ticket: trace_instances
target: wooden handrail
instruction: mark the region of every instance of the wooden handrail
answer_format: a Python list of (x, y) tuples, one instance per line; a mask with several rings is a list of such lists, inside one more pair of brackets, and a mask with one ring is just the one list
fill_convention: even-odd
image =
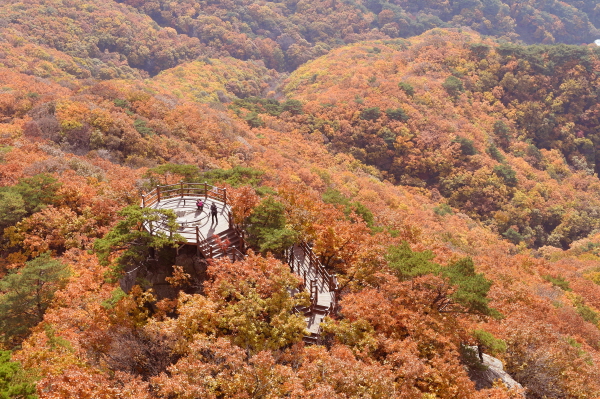
[(310, 267), (315, 269), (315, 272), (321, 276), (323, 280), (327, 282), (329, 287), (329, 291), (336, 291), (338, 288), (337, 276), (329, 274), (314, 253), (310, 247), (305, 242), (301, 242), (300, 246), (303, 251), (304, 255), (309, 259), (309, 263)]
[[(205, 182), (201, 183), (187, 183), (180, 180), (177, 184), (157, 185), (150, 191), (142, 195), (141, 203), (141, 207), (144, 208), (155, 206), (162, 201), (174, 198), (182, 199), (188, 196), (204, 198), (204, 200), (211, 198), (227, 205), (227, 195), (226, 188), (216, 187)], [(198, 226), (191, 226), (182, 224), (179, 233), (186, 235), (195, 235), (197, 249), (207, 257), (213, 258), (212, 246), (207, 243), (207, 238), (202, 235)], [(245, 251), (245, 240), (244, 233), (234, 222), (232, 213), (227, 209), (228, 224), (230, 228), (234, 229), (240, 238), (240, 250), (236, 249), (233, 255), (234, 259), (243, 258)], [(152, 232), (155, 226), (149, 224), (149, 228)]]
[[(143, 195), (142, 203), (142, 207), (147, 207), (152, 205), (165, 199), (176, 197), (182, 197), (186, 194), (193, 194), (204, 197), (206, 199), (210, 197), (220, 201), (227, 205), (227, 195), (226, 188), (223, 188), (211, 185), (206, 182), (202, 183), (188, 183), (181, 181), (177, 184), (163, 185), (158, 185), (153, 189)], [(157, 202), (153, 202), (154, 198), (156, 198)]]
[(311, 306), (312, 309), (314, 309), (318, 303), (318, 292), (317, 279), (312, 279), (310, 285)]

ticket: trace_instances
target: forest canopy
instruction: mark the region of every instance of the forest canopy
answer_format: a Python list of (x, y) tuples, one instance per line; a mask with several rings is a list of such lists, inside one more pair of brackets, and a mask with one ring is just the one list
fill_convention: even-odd
[[(593, 2), (485, 0), (439, 2), (392, 0), (315, 1), (195, 0), (10, 0), (0, 3), (0, 397), (5, 398), (303, 398), (515, 399), (524, 391), (529, 398), (591, 398), (600, 396), (600, 164), (599, 47), (599, 14)], [(189, 211), (208, 217), (189, 202), (175, 212), (143, 206), (157, 185), (176, 185), (180, 197), (190, 183), (220, 187), (229, 206), (225, 234), (212, 238), (224, 256), (214, 259), (186, 241), (179, 216)], [(290, 265), (294, 250), (312, 254), (326, 276), (330, 307), (320, 304), (308, 277)], [(513, 388), (489, 378), (488, 354), (516, 381)], [(313, 332), (308, 331), (312, 308), (322, 312)]]

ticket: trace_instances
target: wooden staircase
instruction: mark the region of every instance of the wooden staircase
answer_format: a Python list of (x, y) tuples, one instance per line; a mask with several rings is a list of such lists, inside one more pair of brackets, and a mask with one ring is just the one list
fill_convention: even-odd
[(207, 259), (214, 259), (227, 256), (230, 260), (234, 261), (243, 259), (245, 257), (244, 252), (244, 235), (242, 231), (235, 227), (231, 227), (219, 233), (205, 238), (200, 236), (197, 242), (198, 253)]
[[(288, 249), (286, 253), (286, 258), (292, 272), (300, 276), (303, 282), (301, 288), (310, 293), (310, 305), (306, 307), (298, 307), (293, 311), (303, 314), (306, 321), (309, 334), (302, 339), (308, 344), (320, 344), (321, 332), (321, 323), (325, 317), (334, 313), (337, 309), (337, 301), (339, 289), (337, 277), (326, 270), (307, 243), (299, 243)], [(197, 251), (206, 259), (213, 259), (227, 257), (233, 262), (244, 259), (245, 245), (244, 232), (233, 224), (226, 230), (206, 238), (201, 235), (198, 228), (196, 229), (197, 241)]]
[(310, 293), (311, 303), (309, 307), (301, 307), (294, 310), (304, 314), (307, 324), (308, 335), (303, 338), (305, 342), (311, 344), (315, 344), (320, 342), (321, 330), (321, 322), (327, 316), (334, 313), (337, 309), (337, 301), (339, 288), (336, 276), (327, 272), (312, 250), (310, 246), (305, 243), (301, 243), (293, 246), (288, 250), (287, 257), (292, 272), (303, 278), (303, 288)]

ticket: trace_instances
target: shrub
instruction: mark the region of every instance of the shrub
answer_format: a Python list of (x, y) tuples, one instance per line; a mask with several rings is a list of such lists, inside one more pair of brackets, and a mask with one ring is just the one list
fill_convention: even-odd
[(297, 232), (290, 229), (286, 228), (285, 206), (271, 197), (267, 197), (255, 208), (247, 219), (248, 242), (262, 253), (271, 252), (278, 254), (282, 253), (286, 249), (293, 245), (297, 237)]
[(372, 120), (372, 121), (376, 120), (381, 116), (381, 112), (379, 107), (371, 107), (365, 109), (361, 111), (360, 116), (361, 119), (368, 120)]
[(495, 144), (492, 143), (487, 149), (486, 152), (495, 160), (499, 162), (503, 162), (505, 161), (505, 157), (504, 156), (500, 151)]
[(569, 284), (569, 282), (562, 277), (560, 276), (554, 277), (550, 275), (543, 275), (542, 278), (547, 281), (551, 283), (552, 283), (553, 286), (557, 286), (565, 291), (571, 291)]
[(119, 99), (118, 98), (113, 100), (114, 105), (121, 108), (128, 109), (129, 109), (130, 105), (128, 101), (127, 100)]
[(464, 90), (463, 86), (462, 81), (454, 76), (450, 76), (443, 82), (442, 86), (447, 92), (451, 96), (455, 97), (459, 94)]
[(294, 115), (299, 115), (303, 113), (303, 109), (302, 104), (300, 101), (292, 99), (285, 101), (282, 106), (283, 111), (285, 111), (289, 112)]
[(484, 330), (477, 329), (472, 332), (472, 336), (479, 342), (479, 344), (485, 348), (493, 355), (506, 352), (507, 346), (506, 342), (504, 340), (496, 338), (490, 333)]
[(134, 128), (143, 136), (153, 135), (155, 133), (154, 132), (151, 128), (147, 126), (147, 122), (145, 120), (141, 119), (136, 119), (134, 122)]
[(493, 168), (493, 172), (499, 177), (502, 178), (507, 186), (511, 187), (515, 187), (518, 183), (516, 176), (516, 172), (508, 165), (504, 164), (499, 164), (501, 165), (497, 165)]
[(261, 127), (264, 125), (264, 121), (260, 118), (257, 112), (249, 112), (244, 118), (250, 127), (256, 128)]
[(452, 209), (448, 204), (444, 203), (441, 204), (433, 208), (434, 213), (440, 216), (443, 216), (449, 214), (453, 214), (453, 210)]
[(385, 112), (388, 118), (394, 120), (402, 121), (406, 121), (410, 118), (402, 108), (398, 108), (394, 109), (388, 108)]
[(463, 155), (468, 155), (466, 156), (478, 154), (477, 153), (477, 151), (474, 146), (474, 142), (472, 140), (462, 137), (457, 137), (457, 138), (452, 141), (452, 142), (460, 144), (460, 150)]
[(598, 326), (598, 325), (600, 321), (600, 315), (595, 311), (591, 308), (585, 305), (581, 304), (580, 304), (576, 306), (577, 313), (586, 321)]
[(407, 94), (407, 95), (412, 97), (414, 94), (414, 89), (412, 85), (406, 82), (399, 82), (398, 85), (399, 88)]

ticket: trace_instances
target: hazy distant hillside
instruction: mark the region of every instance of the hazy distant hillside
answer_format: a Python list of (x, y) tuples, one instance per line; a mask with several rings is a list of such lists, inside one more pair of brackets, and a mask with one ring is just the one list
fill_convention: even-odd
[(367, 39), (409, 37), (435, 27), (468, 27), (486, 35), (492, 35), (510, 41), (521, 40), (527, 43), (589, 43), (599, 37), (600, 12), (593, 1), (502, 1), (498, 0), (448, 1), (363, 0), (349, 1), (333, 0), (329, 1), (299, 0), (258, 2), (253, 0), (206, 1), (184, 0), (170, 1), (162, 0), (154, 1), (122, 0), (151, 16), (159, 25), (173, 27), (179, 32), (199, 39), (203, 44), (224, 54), (243, 59), (263, 59), (268, 67), (280, 70), (293, 70), (306, 61), (341, 45)]
[[(285, 89), (288, 95), (305, 103), (304, 110), (314, 118), (303, 119), (301, 123), (312, 122), (332, 150), (345, 152), (368, 164), (378, 167), (386, 177), (398, 183), (434, 189), (447, 199), (449, 204), (489, 223), (514, 242), (537, 246), (550, 245), (565, 246), (599, 228), (600, 203), (596, 195), (597, 178), (592, 176), (600, 167), (597, 151), (600, 147), (598, 74), (600, 51), (594, 46), (531, 46), (497, 45), (476, 36), (445, 31), (432, 31), (422, 36), (409, 40), (366, 42), (339, 49), (299, 68), (290, 78)], [(556, 202), (571, 205), (559, 209)]]
[(152, 19), (136, 10), (113, 1), (94, 0), (89, 2), (52, 0), (42, 1), (34, 6), (29, 2), (8, 0), (0, 4), (0, 20), (3, 38), (13, 44), (20, 44), (27, 41), (48, 46), (74, 57), (80, 62), (87, 63), (90, 58), (106, 64), (97, 77), (104, 79), (121, 77), (120, 69), (124, 66), (135, 68), (154, 74), (162, 70), (196, 58), (203, 53), (204, 46), (195, 38), (179, 35), (172, 29), (159, 27)]
[(528, 43), (590, 43), (598, 37), (599, 12), (594, 3), (578, 1), (536, 1), (522, 2), (493, 0), (479, 1), (414, 2), (401, 0), (313, 1), (258, 2), (253, 0), (207, 1), (184, 0), (168, 1), (108, 0), (76, 1), (45, 0), (35, 7), (25, 1), (9, 0), (0, 4), (0, 23), (4, 37), (47, 45), (82, 60), (91, 58), (106, 63), (98, 77), (106, 79), (122, 76), (122, 65), (146, 71), (152, 74), (201, 56), (229, 56), (244, 60), (263, 60), (267, 68), (291, 71), (306, 62), (342, 45), (363, 40), (414, 36), (434, 27), (468, 27), (483, 34), (498, 37), (506, 41), (522, 41)]

